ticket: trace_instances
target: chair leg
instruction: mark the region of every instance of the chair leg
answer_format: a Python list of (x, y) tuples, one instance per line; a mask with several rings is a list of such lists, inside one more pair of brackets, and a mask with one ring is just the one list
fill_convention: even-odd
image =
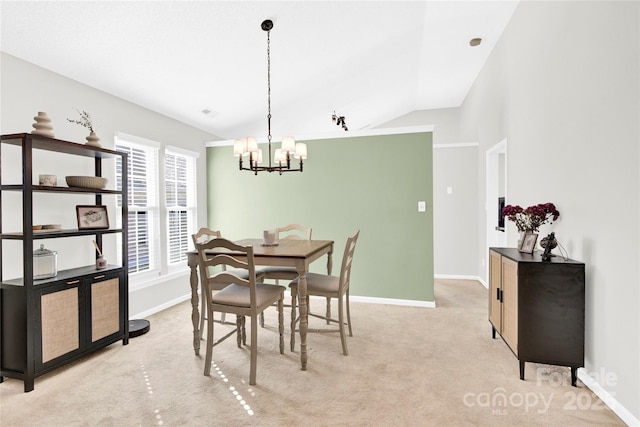
[[(261, 328), (264, 328), (264, 311), (259, 314), (260, 324)], [(279, 279), (275, 279), (275, 284), (278, 285), (279, 283)], [(262, 280), (259, 280), (257, 281), (263, 283), (264, 281), (264, 276), (262, 276)]]
[(206, 312), (207, 308), (205, 299), (206, 296), (204, 292), (201, 292), (200, 299), (201, 304), (200, 313), (199, 334), (199, 339), (202, 339), (203, 335), (203, 331), (206, 318)]
[(290, 287), (291, 293), (291, 329), (290, 346), (291, 352), (295, 351), (295, 339), (296, 323), (296, 319), (297, 313), (296, 315), (297, 292), (297, 287)]
[(212, 359), (212, 353), (214, 341), (213, 336), (214, 338), (214, 333), (213, 322), (209, 319), (213, 319), (213, 313), (208, 313), (207, 318), (208, 322), (207, 331), (207, 338), (206, 347), (207, 345), (206, 353), (204, 371), (204, 376), (209, 376), (211, 367)]
[(256, 385), (257, 357), (257, 325), (258, 321), (257, 316), (251, 316), (251, 332), (250, 367), (250, 378), (249, 385)]
[(284, 354), (284, 320), (283, 307), (284, 305), (283, 300), (283, 296), (281, 296), (281, 297), (278, 301), (277, 305), (278, 311), (279, 333), (280, 354)]
[[(199, 338), (202, 339), (203, 337), (203, 333), (206, 319), (207, 320), (208, 320), (206, 316), (206, 303), (205, 299), (203, 295), (201, 295), (201, 304), (200, 315), (199, 334)], [(221, 323), (225, 323), (226, 316), (225, 312), (221, 313)]]
[(240, 348), (242, 346), (242, 342), (243, 316), (237, 314), (236, 319), (236, 327), (237, 333), (236, 331), (237, 342), (237, 346)]
[(243, 345), (246, 345), (246, 317), (244, 316), (242, 316), (242, 341)]
[(331, 314), (331, 297), (326, 297), (326, 322), (328, 326), (330, 324)]
[(349, 336), (352, 337), (353, 337), (352, 331), (352, 327), (350, 315), (349, 293), (349, 292), (347, 289), (346, 294), (346, 306), (347, 316), (347, 320), (349, 331)]
[(346, 337), (344, 328), (345, 326), (344, 322), (343, 305), (343, 299), (341, 296), (338, 300), (338, 306), (339, 314), (338, 312), (339, 328), (342, 345), (344, 356), (348, 355), (348, 351)]

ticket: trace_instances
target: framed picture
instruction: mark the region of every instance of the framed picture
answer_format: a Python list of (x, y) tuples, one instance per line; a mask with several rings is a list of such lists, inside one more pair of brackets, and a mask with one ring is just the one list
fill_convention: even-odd
[(526, 233), (523, 239), (522, 240), (521, 246), (519, 249), (520, 252), (532, 254), (534, 250), (536, 242), (537, 242), (538, 234), (534, 233)]
[(78, 229), (105, 229), (109, 228), (109, 224), (107, 207), (102, 205), (77, 205), (76, 208)]

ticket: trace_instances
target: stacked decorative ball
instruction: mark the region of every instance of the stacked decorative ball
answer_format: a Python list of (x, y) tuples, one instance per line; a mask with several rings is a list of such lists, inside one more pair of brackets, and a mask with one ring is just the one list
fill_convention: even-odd
[(35, 123), (31, 124), (34, 129), (31, 133), (34, 134), (54, 138), (53, 127), (51, 123), (51, 119), (47, 115), (47, 113), (43, 112), (38, 112), (38, 115), (34, 117)]

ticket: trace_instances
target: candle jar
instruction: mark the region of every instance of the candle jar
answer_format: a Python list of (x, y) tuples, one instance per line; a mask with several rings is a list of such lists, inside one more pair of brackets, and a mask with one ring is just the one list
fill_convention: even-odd
[(98, 255), (98, 256), (96, 259), (96, 269), (102, 269), (106, 268), (107, 264), (107, 260), (105, 259), (103, 255)]
[(33, 252), (33, 279), (38, 280), (55, 277), (57, 274), (57, 252), (45, 249), (42, 243), (39, 248)]

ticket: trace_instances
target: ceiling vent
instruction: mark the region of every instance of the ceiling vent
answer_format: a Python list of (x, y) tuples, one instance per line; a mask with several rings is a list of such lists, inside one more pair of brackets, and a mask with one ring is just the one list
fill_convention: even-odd
[(219, 113), (208, 108), (206, 108), (202, 110), (202, 113), (208, 117), (211, 118), (215, 117), (215, 116)]

